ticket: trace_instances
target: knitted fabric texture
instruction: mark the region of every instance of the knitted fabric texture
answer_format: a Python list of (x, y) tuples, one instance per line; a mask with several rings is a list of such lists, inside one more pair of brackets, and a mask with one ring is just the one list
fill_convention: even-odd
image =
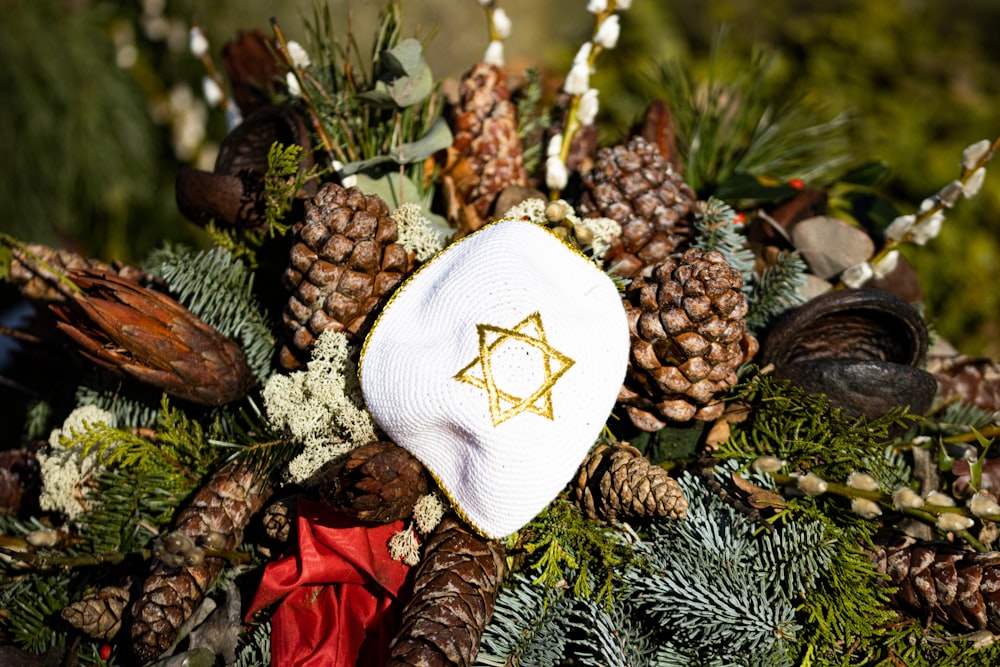
[(487, 226), (443, 250), (402, 285), (376, 320), (362, 351), (360, 378), (366, 403), (377, 423), (394, 442), (410, 451), (429, 469), (461, 516), (486, 538), (501, 538), (519, 529), (541, 511), (566, 485), (600, 433), (616, 399), (628, 363), (629, 335), (623, 306), (615, 285), (599, 267), (538, 224), (520, 220), (503, 220)]

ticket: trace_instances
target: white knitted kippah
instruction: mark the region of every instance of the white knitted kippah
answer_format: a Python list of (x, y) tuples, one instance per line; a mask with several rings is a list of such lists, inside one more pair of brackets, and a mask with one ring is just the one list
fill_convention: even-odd
[(538, 514), (563, 489), (600, 433), (616, 399), (625, 374), (629, 348), (629, 332), (621, 299), (615, 285), (598, 266), (537, 223), (520, 220), (504, 220), (488, 225), (443, 250), (401, 285), (379, 316), (364, 344), (359, 374), (366, 403), (377, 423), (394, 442), (412, 452), (429, 470), (465, 521), (485, 536), (497, 539), (516, 531)]

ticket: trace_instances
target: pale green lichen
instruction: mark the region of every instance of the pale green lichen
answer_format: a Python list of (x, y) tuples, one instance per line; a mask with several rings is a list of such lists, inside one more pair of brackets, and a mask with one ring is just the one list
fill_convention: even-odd
[(402, 203), (390, 216), (396, 221), (398, 230), (398, 242), (406, 248), (414, 253), (418, 261), (423, 262), (429, 259), (443, 248), (446, 242), (446, 235), (441, 231), (435, 228), (418, 204), (411, 202)]
[(96, 447), (86, 456), (82, 455), (83, 445), (79, 442), (80, 436), (93, 426), (99, 424), (114, 425), (114, 415), (93, 405), (77, 407), (67, 416), (61, 428), (55, 429), (50, 434), (48, 446), (40, 450), (37, 455), (42, 481), (42, 488), (39, 500), (41, 509), (63, 513), (70, 522), (76, 521), (89, 507), (87, 482), (99, 472), (101, 466)]
[(388, 543), (390, 557), (411, 566), (418, 565), (420, 558), (420, 545), (416, 534), (412, 525), (410, 525), (392, 536)]
[(432, 493), (421, 496), (414, 505), (413, 512), (413, 516), (418, 532), (422, 535), (427, 536), (435, 529), (440, 522), (445, 512), (446, 508), (436, 493)]
[(302, 483), (331, 460), (361, 444), (365, 444), (375, 439), (375, 424), (366, 408), (357, 377), (357, 366), (351, 360), (351, 348), (344, 334), (327, 331), (318, 338), (306, 369), (286, 375), (275, 375), (269, 379), (263, 391), (263, 398), (269, 424), (275, 429), (302, 443), (304, 449), (289, 467), (288, 474), (293, 481)]

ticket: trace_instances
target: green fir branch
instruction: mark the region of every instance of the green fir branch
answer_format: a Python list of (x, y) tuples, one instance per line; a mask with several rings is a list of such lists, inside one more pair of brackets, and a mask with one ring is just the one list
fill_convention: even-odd
[(262, 384), (271, 374), (276, 338), (271, 329), (269, 319), (253, 291), (254, 275), (245, 265), (224, 248), (219, 247), (197, 252), (178, 246), (168, 246), (152, 254), (147, 264), (150, 271), (162, 277), (181, 303), (195, 315), (224, 335), (240, 343), (255, 378)]
[(719, 252), (731, 266), (742, 273), (744, 281), (744, 289), (746, 293), (757, 280), (753, 270), (755, 259), (754, 253), (747, 247), (743, 223), (737, 221), (736, 215), (731, 206), (713, 196), (706, 201), (703, 212), (695, 218), (694, 224), (696, 235), (692, 246), (706, 252), (711, 251)]
[(503, 587), (495, 605), (493, 615), (482, 636), (480, 651), (476, 658), (475, 667), (500, 667), (508, 665), (531, 665), (535, 667), (559, 667), (562, 663), (567, 642), (568, 614), (573, 605), (571, 598), (566, 596), (564, 588), (534, 585), (524, 574), (515, 574)]
[(610, 608), (588, 599), (575, 600), (575, 607), (570, 616), (574, 632), (569, 651), (575, 663), (585, 667), (651, 667), (655, 664), (656, 644), (653, 638), (654, 630), (647, 624), (642, 623), (641, 615), (623, 601), (619, 600)]
[(251, 631), (243, 634), (236, 658), (230, 667), (269, 667), (271, 663), (271, 622), (265, 622), (253, 626)]
[[(770, 532), (759, 532), (759, 525), (709, 493), (696, 476), (686, 473), (678, 480), (690, 504), (685, 521), (659, 522), (653, 526), (653, 539), (642, 547), (649, 560), (649, 572), (634, 570), (627, 575), (627, 596), (679, 653), (713, 665), (715, 661), (740, 659), (736, 664), (791, 664), (791, 654), (798, 626), (794, 602), (828, 564), (833, 551), (819, 539), (821, 531), (815, 523), (790, 524)], [(803, 544), (814, 544), (814, 548), (798, 553)]]
[(753, 333), (759, 333), (763, 331), (786, 311), (804, 302), (804, 298), (798, 290), (806, 284), (807, 267), (804, 261), (797, 252), (781, 251), (777, 254), (774, 265), (765, 268), (752, 284), (748, 297), (749, 309), (745, 319), (748, 329)]
[(170, 527), (181, 501), (196, 488), (196, 482), (186, 477), (160, 472), (140, 470), (105, 469), (95, 478), (93, 496), (100, 499), (84, 516), (81, 522), (81, 536), (88, 541), (88, 548), (91, 553), (125, 553), (145, 548), (156, 535)]

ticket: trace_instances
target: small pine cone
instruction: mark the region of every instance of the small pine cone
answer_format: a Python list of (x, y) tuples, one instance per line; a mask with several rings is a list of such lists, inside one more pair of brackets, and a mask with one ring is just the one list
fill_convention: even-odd
[(298, 496), (291, 496), (277, 500), (266, 508), (263, 515), (263, 524), (265, 532), (270, 538), (282, 543), (287, 543), (291, 539), (297, 518), (297, 506)]
[(282, 365), (290, 369), (299, 368), (306, 360), (316, 338), (327, 329), (345, 333), (353, 342), (363, 339), (371, 320), (399, 284), (414, 268), (415, 256), (397, 242), (397, 227), (384, 201), (374, 195), (367, 196), (359, 190), (329, 183), (307, 204), (305, 220), (294, 224), (295, 241), (290, 253), (290, 263), (284, 274), (285, 285), (292, 293), (284, 310), (283, 319), (290, 336), (290, 342), (281, 352)]
[(510, 185), (526, 186), (529, 180), (524, 167), (522, 144), (518, 132), (516, 110), (502, 70), (493, 64), (478, 63), (461, 79), (458, 105), (451, 110), (451, 122), (454, 132), (453, 148), (468, 161), (468, 175), (456, 183), (457, 193), (464, 201), (473, 206), (480, 218), (486, 221), (497, 195)]
[(127, 587), (105, 587), (97, 592), (86, 596), (64, 608), (61, 613), (62, 618), (74, 627), (97, 639), (109, 640), (119, 632), (125, 608), (129, 601), (129, 592)]
[[(131, 631), (134, 653), (147, 663), (156, 658), (174, 643), (181, 625), (192, 615), (208, 589), (227, 563), (223, 557), (205, 556), (200, 564), (171, 567), (162, 562), (156, 563), (142, 587), (142, 594), (132, 609), (134, 620)], [(233, 550), (242, 542), (243, 532), (251, 516), (260, 510), (268, 495), (263, 477), (250, 465), (230, 464), (218, 470), (194, 496), (189, 506), (178, 514), (174, 532), (189, 537), (191, 542), (208, 542), (216, 548)]]
[(1000, 363), (988, 359), (968, 357), (962, 354), (949, 357), (933, 359), (928, 362), (927, 370), (933, 374), (939, 385), (939, 393), (944, 401), (958, 400), (978, 407), (989, 412), (1000, 410)]
[(692, 419), (712, 420), (721, 416), (724, 406), (717, 396), (736, 382), (736, 369), (756, 352), (757, 342), (746, 330), (747, 299), (742, 292), (742, 275), (727, 263), (721, 254), (691, 248), (680, 257), (666, 260), (655, 267), (650, 278), (637, 277), (630, 285), (625, 306), (631, 333), (631, 354), (625, 385), (619, 397), (633, 422), (640, 429), (654, 431), (666, 426), (663, 420), (682, 422)]
[(572, 489), (575, 502), (588, 518), (600, 521), (613, 522), (628, 518), (659, 517), (681, 519), (686, 516), (687, 502), (677, 482), (662, 468), (653, 464), (635, 448), (624, 444), (602, 445), (594, 449), (585, 459), (581, 465), (577, 479)]
[(599, 149), (594, 168), (583, 176), (585, 189), (580, 206), (581, 213), (589, 217), (608, 217), (622, 225), (622, 234), (612, 242), (604, 257), (605, 267), (622, 276), (650, 275), (653, 266), (667, 258), (689, 236), (690, 230), (685, 222), (697, 198), (696, 194), (661, 153), (657, 145), (640, 136), (633, 136), (627, 144)]
[(478, 652), (482, 634), (492, 615), (502, 577), (505, 552), (500, 543), (478, 536), (454, 517), (445, 517), (424, 545), (424, 555), (415, 572), (412, 596), (403, 609), (401, 627), (390, 648), (389, 667), (467, 667), (473, 663)]
[(348, 513), (362, 521), (386, 523), (411, 517), (415, 502), (422, 496), (428, 493), (429, 483), (426, 469), (409, 451), (390, 442), (377, 441), (354, 449), (348, 454), (344, 464), (330, 473), (321, 484), (320, 496), (323, 501)]
[(988, 630), (993, 633), (1000, 633), (1000, 552), (978, 552), (949, 543), (920, 540), (907, 536), (894, 536), (877, 547), (877, 551), (869, 554), (879, 573), (889, 575), (885, 585), (898, 588), (893, 597), (896, 604), (911, 615), (930, 618), (957, 632)]

